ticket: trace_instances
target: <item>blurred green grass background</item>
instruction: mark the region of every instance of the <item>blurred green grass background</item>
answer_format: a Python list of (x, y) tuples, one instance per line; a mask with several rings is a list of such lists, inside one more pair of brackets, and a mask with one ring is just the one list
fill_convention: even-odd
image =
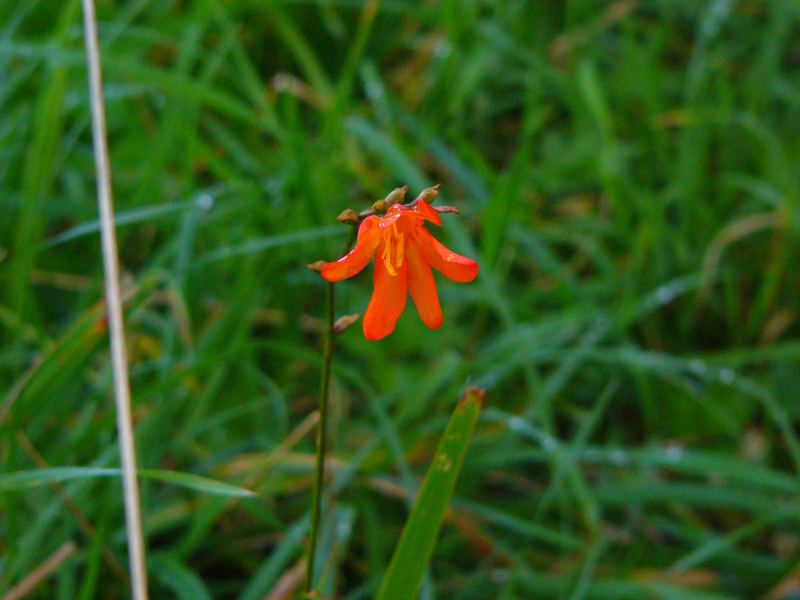
[[(145, 478), (142, 492), (153, 598), (294, 598), (313, 478), (313, 435), (324, 306), (324, 282), (304, 264), (337, 256), (347, 231), (333, 219), (344, 208), (364, 209), (395, 186), (409, 184), (411, 196), (440, 181), (443, 201), (461, 208), (436, 235), (451, 248), (479, 260), (481, 275), (469, 286), (437, 279), (446, 321), (440, 331), (427, 331), (409, 305), (392, 337), (368, 343), (356, 326), (338, 338), (333, 372), (332, 477), (335, 502), (327, 513), (321, 563), (328, 597), (352, 600), (374, 597), (422, 476), (465, 381), (489, 391), (421, 597), (454, 600), (552, 598), (643, 599), (795, 598), (800, 592), (799, 298), (800, 6), (796, 1), (549, 0), (100, 1), (98, 8), (140, 468), (173, 469), (253, 488), (259, 498), (228, 500)], [(3, 473), (53, 466), (115, 467), (118, 460), (106, 334), (80, 1), (0, 3), (0, 466)], [(127, 598), (121, 483), (115, 478), (81, 478), (53, 486), (0, 490), (0, 590), (8, 590), (70, 540), (75, 550), (30, 598)], [(371, 290), (369, 273), (337, 286), (338, 314), (364, 312)], [(97, 532), (88, 536), (76, 508)]]

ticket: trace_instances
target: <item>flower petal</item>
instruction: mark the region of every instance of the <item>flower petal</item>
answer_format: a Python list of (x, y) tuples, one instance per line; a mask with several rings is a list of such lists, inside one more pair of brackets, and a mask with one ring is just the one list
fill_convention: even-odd
[(432, 329), (438, 329), (442, 324), (443, 318), (433, 274), (420, 246), (416, 243), (410, 243), (406, 249), (406, 258), (408, 265), (408, 289), (417, 309), (419, 315), (424, 324)]
[(331, 282), (339, 281), (353, 276), (363, 270), (370, 261), (381, 238), (378, 226), (379, 218), (375, 216), (370, 216), (363, 221), (359, 227), (356, 247), (346, 255), (335, 262), (329, 263), (323, 266), (320, 272), (323, 278)]
[(429, 264), (447, 278), (457, 282), (468, 282), (474, 280), (478, 272), (478, 264), (473, 260), (457, 254), (451, 251), (439, 242), (425, 229), (421, 228), (419, 232), (419, 241)]
[(372, 340), (378, 340), (388, 335), (394, 330), (396, 322), (406, 305), (408, 292), (407, 291), (408, 268), (406, 261), (398, 270), (395, 276), (390, 275), (382, 260), (375, 260), (374, 287), (373, 294), (363, 320), (363, 327), (365, 338)]
[(415, 208), (418, 213), (426, 220), (429, 221), (441, 227), (442, 223), (438, 213), (435, 209), (422, 198), (418, 198)]
[(357, 239), (357, 244), (362, 243), (365, 235), (377, 228), (377, 227), (380, 222), (380, 218), (375, 215), (367, 216), (359, 225)]

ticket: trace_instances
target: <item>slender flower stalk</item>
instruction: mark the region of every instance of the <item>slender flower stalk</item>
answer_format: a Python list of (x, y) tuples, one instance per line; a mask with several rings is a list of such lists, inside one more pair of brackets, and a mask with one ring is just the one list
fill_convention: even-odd
[[(304, 590), (307, 596), (312, 591), (314, 584), (314, 566), (318, 542), (321, 517), (322, 497), (325, 473), (325, 464), (327, 452), (327, 440), (330, 368), (332, 359), (335, 317), (335, 282), (327, 282), (327, 312), (323, 354), (323, 360), (320, 387), (319, 418), (317, 427), (315, 473), (311, 512), (310, 535), (306, 566), (306, 577)], [(350, 229), (349, 235), (342, 254), (346, 256), (355, 239), (357, 228), (354, 224)]]
[(95, 8), (93, 0), (83, 0), (84, 33), (88, 65), (94, 151), (105, 277), (105, 290), (109, 328), (122, 473), (132, 593), (134, 600), (148, 600), (147, 577), (145, 566), (145, 548), (142, 526), (131, 410), (130, 392), (119, 281), (117, 248), (114, 224), (110, 169), (106, 133), (106, 126), (101, 77), (100, 59)]

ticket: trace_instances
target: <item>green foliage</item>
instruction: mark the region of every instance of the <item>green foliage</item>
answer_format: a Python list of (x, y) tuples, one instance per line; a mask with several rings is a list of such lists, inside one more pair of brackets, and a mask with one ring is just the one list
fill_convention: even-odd
[[(466, 382), (489, 390), (419, 598), (772, 598), (798, 567), (800, 333), (800, 281), (794, 261), (799, 251), (800, 8), (794, 0), (627, 1), (449, 0), (111, 1), (98, 2), (139, 466), (259, 492), (257, 497), (222, 497), (151, 478), (141, 480), (153, 598), (263, 598), (279, 585), (299, 586), (313, 472), (313, 421), (320, 366), (325, 283), (304, 265), (337, 256), (348, 231), (333, 218), (345, 208), (365, 209), (395, 186), (409, 184), (411, 197), (434, 182), (462, 216), (446, 215), (438, 237), (453, 250), (480, 260), (480, 275), (468, 286), (438, 279), (444, 327), (428, 331), (409, 306), (391, 337), (376, 343), (364, 340), (358, 325), (337, 337), (331, 385), (331, 469), (317, 573), (329, 598), (374, 599), (458, 392)], [(118, 463), (106, 330), (80, 2), (0, 2), (0, 477), (43, 469), (115, 469)], [(0, 493), (0, 596), (71, 539), (78, 549), (30, 598), (125, 598), (127, 588), (112, 562), (126, 563), (120, 478), (83, 476)], [(363, 313), (371, 291), (370, 273), (337, 285), (337, 314)], [(67, 496), (93, 528), (89, 534), (63, 497)]]
[(413, 600), (416, 596), (431, 557), (462, 463), (483, 399), (483, 392), (469, 389), (458, 404), (438, 446), (395, 550), (377, 596), (377, 600)]

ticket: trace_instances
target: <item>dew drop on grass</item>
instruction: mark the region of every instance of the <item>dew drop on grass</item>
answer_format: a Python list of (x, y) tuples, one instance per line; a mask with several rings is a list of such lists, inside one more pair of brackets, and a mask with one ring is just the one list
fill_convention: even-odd
[(197, 196), (196, 200), (196, 204), (198, 208), (204, 211), (210, 211), (214, 204), (214, 198), (209, 194), (204, 193)]
[(658, 303), (662, 305), (669, 304), (680, 294), (686, 289), (683, 281), (676, 281), (658, 287), (655, 292), (655, 298)]
[(550, 436), (544, 436), (541, 443), (543, 449), (547, 451), (551, 451), (555, 449), (558, 444), (557, 440)]
[(721, 368), (718, 373), (719, 381), (726, 385), (732, 385), (736, 379), (735, 373), (732, 369), (728, 368)]
[(510, 430), (517, 433), (521, 432), (525, 430), (525, 422), (520, 416), (514, 416), (508, 419), (508, 426)]
[(610, 453), (610, 459), (611, 463), (617, 466), (622, 466), (628, 462), (627, 456), (624, 451), (620, 450), (615, 450)]
[(696, 375), (701, 376), (705, 375), (707, 371), (706, 364), (702, 360), (698, 359), (692, 359), (689, 363), (689, 367), (690, 371)]
[(352, 529), (350, 521), (343, 520), (338, 523), (337, 528), (337, 536), (341, 538), (348, 537)]
[(668, 460), (673, 463), (676, 463), (683, 459), (684, 454), (684, 450), (681, 446), (677, 445), (669, 445), (665, 450), (665, 455)]
[(365, 87), (366, 95), (372, 100), (373, 100), (383, 97), (383, 89), (381, 85), (373, 81), (369, 81)]

